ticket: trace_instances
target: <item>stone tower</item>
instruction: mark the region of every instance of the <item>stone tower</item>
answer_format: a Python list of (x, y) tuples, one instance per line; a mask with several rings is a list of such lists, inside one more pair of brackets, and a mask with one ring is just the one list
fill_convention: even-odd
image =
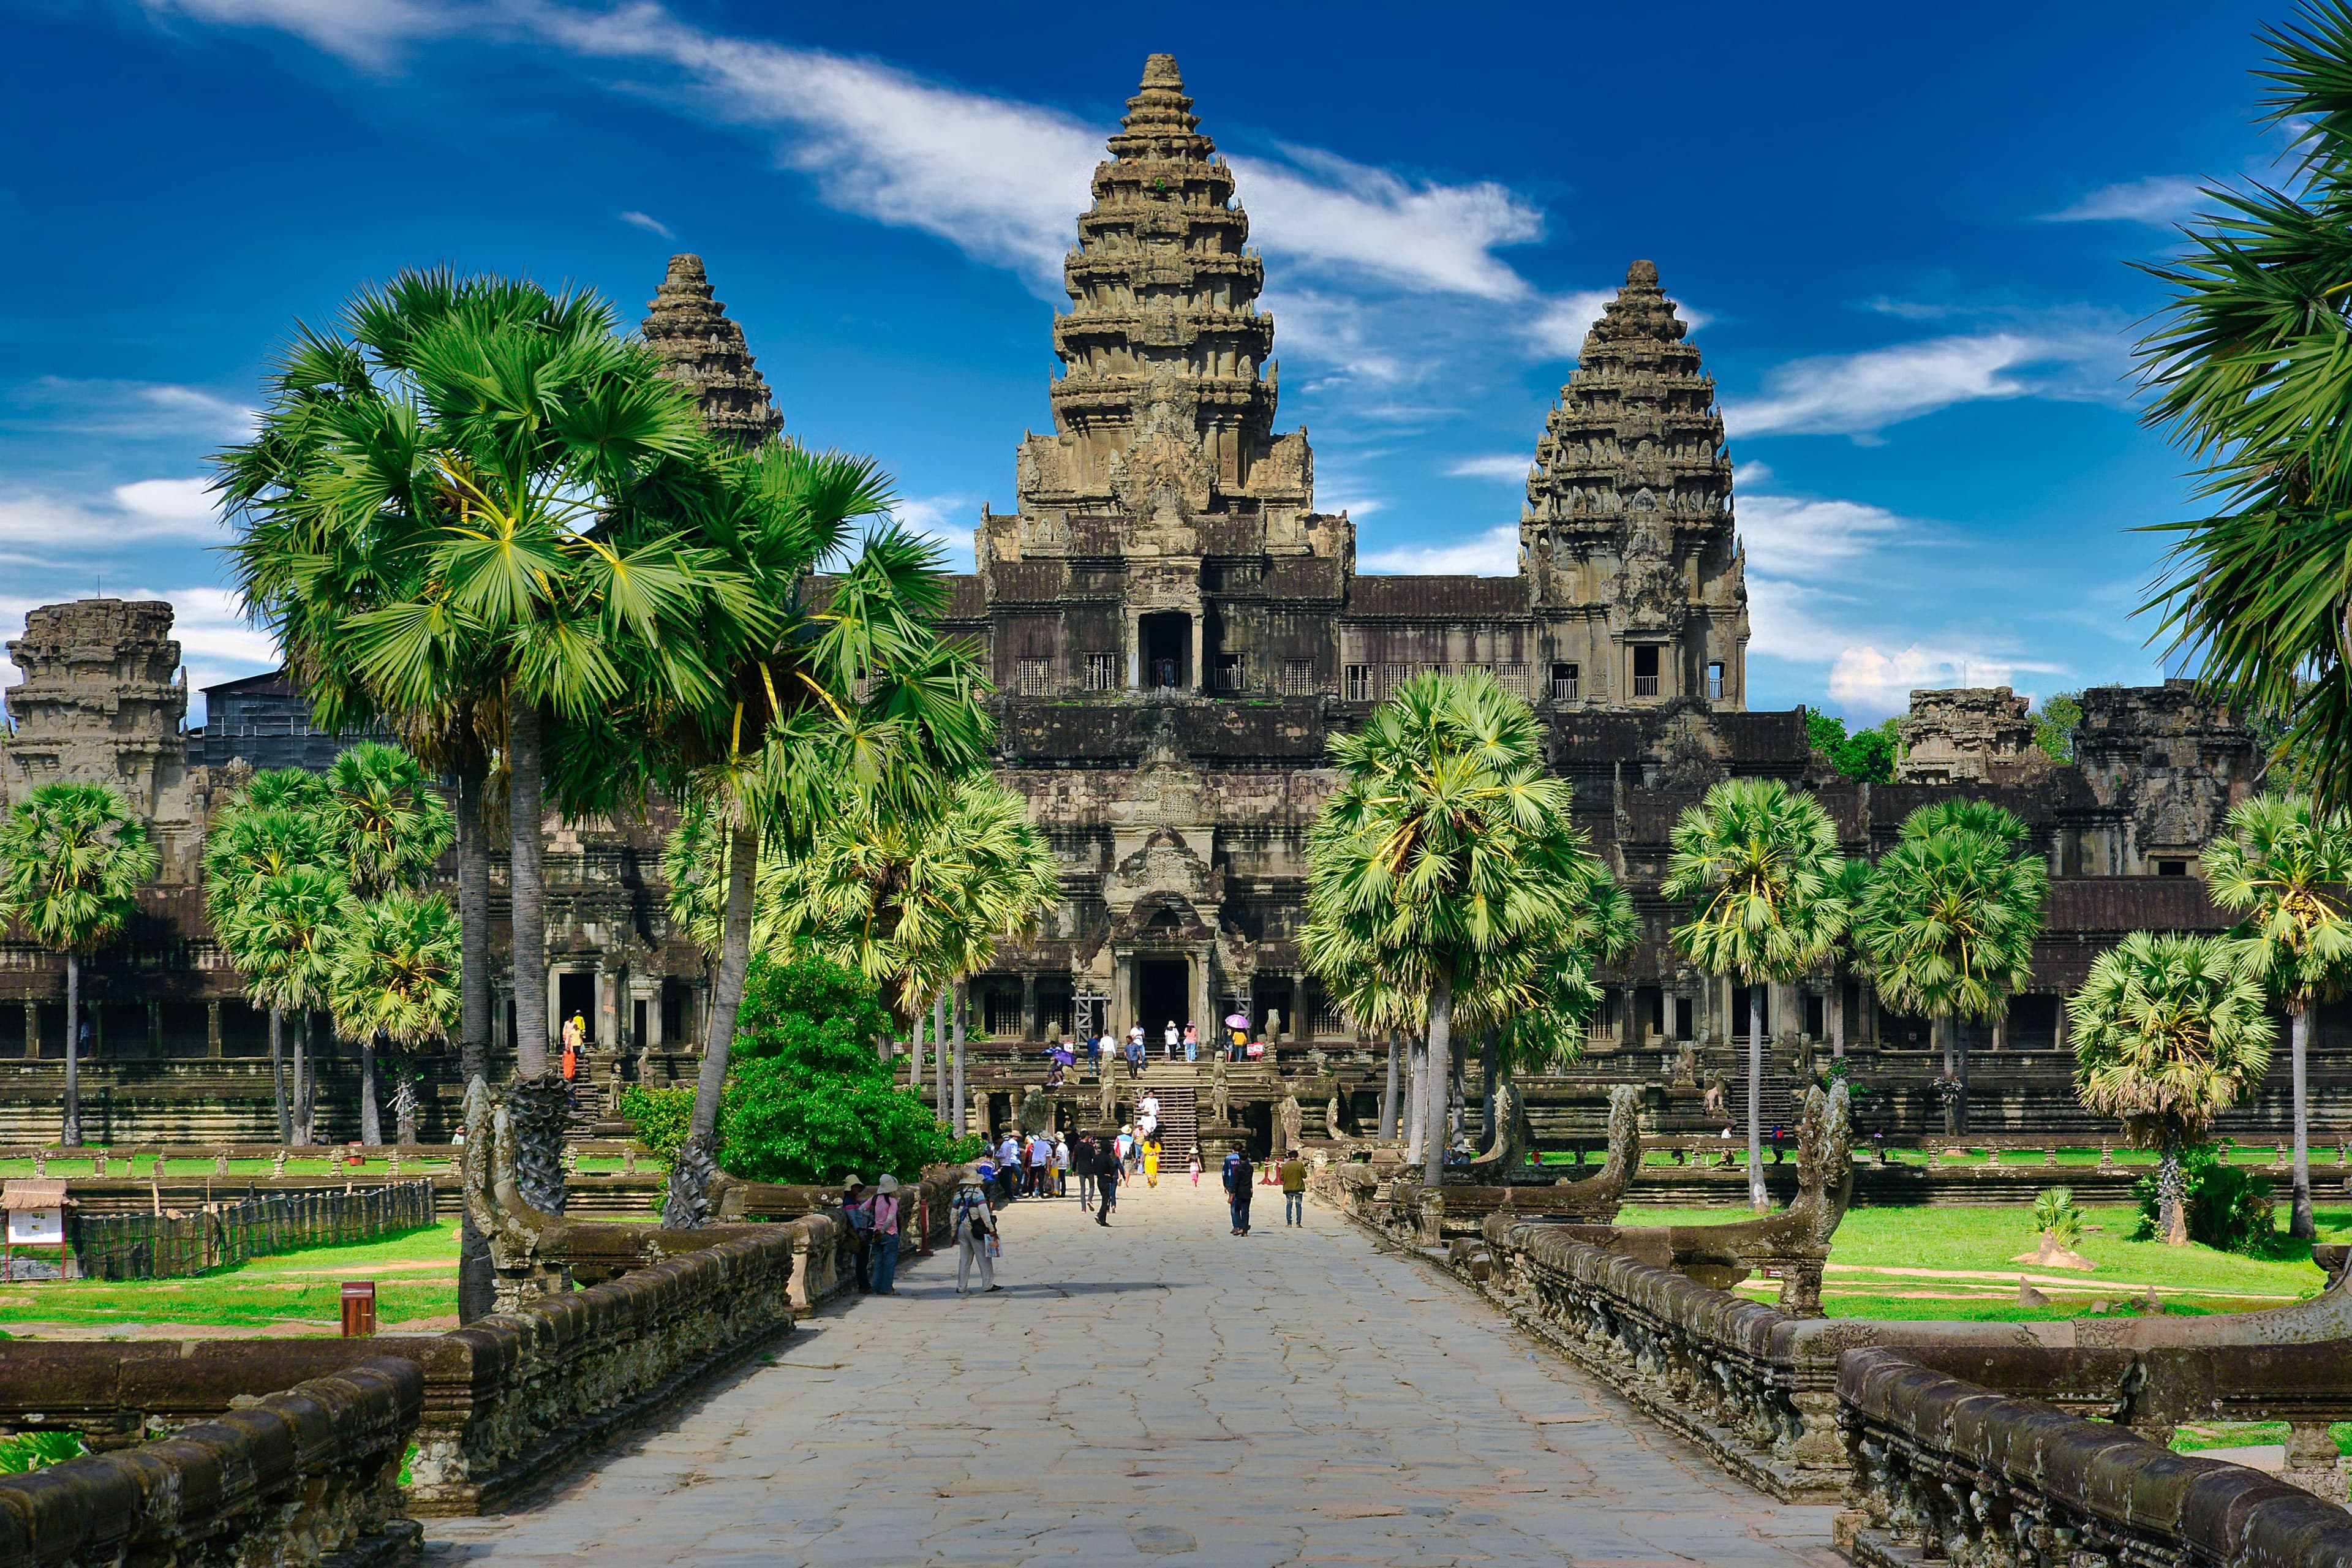
[(747, 447), (774, 437), (783, 422), (748, 349), (743, 331), (717, 300), (698, 255), (674, 256), (641, 328), (646, 342), (666, 363), (666, 374), (696, 394), (702, 405), (707, 426), (714, 435)]
[(168, 603), (98, 598), (37, 607), (27, 615), (25, 634), (5, 646), (25, 679), (5, 694), (16, 731), (5, 742), (5, 773), (0, 775), (0, 801), (21, 799), (30, 790), (53, 782), (102, 783), (121, 790), (134, 811), (151, 820), (183, 773), (185, 745), (179, 731), (188, 706), (179, 644), (171, 637), (174, 612)]
[(1745, 586), (1731, 505), (1732, 469), (1712, 384), (1651, 261), (1641, 260), (1586, 336), (1577, 368), (1559, 396), (1539, 439), (1520, 527), (1523, 570), (1531, 580), (1536, 612), (1574, 646), (1573, 624), (1585, 625), (1586, 656), (1567, 665), (1585, 697), (1620, 703), (1697, 696), (1723, 708), (1744, 708)]
[(1079, 554), (1160, 560), (1148, 595), (1158, 608), (1199, 613), (1199, 559), (1205, 553), (1333, 554), (1346, 524), (1312, 538), (1312, 459), (1304, 434), (1275, 435), (1277, 382), (1270, 362), (1274, 320), (1255, 308), (1264, 265), (1245, 246), (1249, 218), (1234, 199), (1234, 175), (1198, 125), (1173, 56), (1154, 54), (1092, 181), (1093, 206), (1078, 219), (1078, 242), (1065, 262), (1071, 311), (1055, 320), (1055, 348), (1064, 371), (1050, 391), (1055, 434), (1025, 437), (1017, 459), (1017, 517), (983, 515), (981, 563)]

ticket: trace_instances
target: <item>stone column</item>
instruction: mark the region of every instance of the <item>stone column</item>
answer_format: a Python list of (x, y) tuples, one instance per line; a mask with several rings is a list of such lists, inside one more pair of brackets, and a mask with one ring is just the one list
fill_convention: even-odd
[(222, 1004), (218, 999), (206, 1002), (207, 1058), (216, 1060), (224, 1056), (222, 1030)]
[(1210, 674), (1204, 668), (1204, 614), (1195, 613), (1189, 616), (1191, 643), (1191, 662), (1188, 689), (1195, 693), (1210, 691), (1212, 685)]
[(1110, 994), (1107, 1005), (1108, 1031), (1123, 1047), (1129, 1028), (1135, 1021), (1131, 962), (1129, 958), (1114, 953)]
[(551, 1051), (558, 1050), (563, 1019), (560, 1004), (561, 982), (565, 972), (551, 966), (547, 977), (547, 1016), (549, 1033), (547, 1044)]
[(1034, 972), (1024, 971), (1022, 974), (1021, 1037), (1025, 1042), (1036, 1041), (1040, 1037), (1037, 1011), (1036, 976)]
[(159, 1058), (163, 1055), (161, 1003), (152, 1001), (146, 1004), (146, 1028), (148, 1053), (151, 1058)]
[[(87, 1054), (90, 1060), (103, 1059), (105, 1053), (104, 1015), (102, 1007), (91, 1001), (85, 988), (80, 1005), (91, 1029), (89, 1048)], [(77, 1021), (69, 1017), (68, 1023), (69, 1032), (77, 1033)]]
[(2062, 1051), (2068, 1049), (2068, 1032), (2070, 1021), (2064, 996), (2061, 996), (2056, 1006), (2053, 1037), (2054, 1048)]
[(23, 1005), (24, 1021), (24, 1056), (27, 1060), (38, 1059), (40, 1044), (38, 1002), (27, 1001)]
[(2005, 1011), (1995, 1018), (1992, 1025), (1990, 1049), (1996, 1052), (2006, 1050), (2007, 1043), (2007, 1020)]
[(617, 974), (599, 961), (594, 991), (596, 1012), (591, 1021), (595, 1043), (604, 1048), (618, 1050), (622, 1043), (622, 1028), (617, 1005)]
[(1307, 988), (1305, 983), (1299, 976), (1292, 975), (1287, 991), (1288, 1005), (1286, 1008), (1286, 1037), (1302, 1042), (1309, 1041), (1313, 1022), (1304, 1012)]
[(1212, 989), (1210, 954), (1201, 952), (1191, 957), (1192, 984), (1191, 990), (1192, 1001), (1190, 1020), (1180, 1020), (1180, 1024), (1188, 1021), (1205, 1026), (1210, 1021), (1211, 995)]
[(1127, 648), (1127, 689), (1131, 691), (1140, 689), (1143, 686), (1140, 646), (1139, 612), (1131, 609), (1125, 615), (1125, 626)]

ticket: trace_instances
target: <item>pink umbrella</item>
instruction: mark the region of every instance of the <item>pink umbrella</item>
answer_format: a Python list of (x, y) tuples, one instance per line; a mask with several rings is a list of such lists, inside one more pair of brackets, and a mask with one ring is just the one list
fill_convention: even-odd
[(1247, 1028), (1251, 1021), (1246, 1015), (1236, 1013), (1226, 1017), (1225, 1026), (1232, 1028)]

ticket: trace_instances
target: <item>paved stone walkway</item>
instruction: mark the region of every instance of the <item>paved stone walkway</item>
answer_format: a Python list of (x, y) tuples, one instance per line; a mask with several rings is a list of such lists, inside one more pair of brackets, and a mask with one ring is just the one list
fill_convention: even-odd
[(1380, 1254), (1363, 1235), (1310, 1205), (1304, 1228), (1282, 1227), (1280, 1194), (1260, 1188), (1253, 1236), (1232, 1238), (1213, 1176), (1195, 1194), (1180, 1175), (1172, 1186), (1124, 1193), (1112, 1228), (1096, 1227), (1074, 1201), (1024, 1201), (1009, 1211), (1001, 1294), (958, 1300), (949, 1253), (902, 1274), (896, 1297), (863, 1299), (805, 1321), (774, 1360), (713, 1393), (678, 1422), (505, 1519), (428, 1521), (428, 1562), (511, 1568), (560, 1562), (628, 1564), (1106, 1564), (1459, 1563), (1828, 1567), (1831, 1509), (1785, 1507), (1745, 1488), (1508, 1327), (1485, 1305), (1412, 1259)]

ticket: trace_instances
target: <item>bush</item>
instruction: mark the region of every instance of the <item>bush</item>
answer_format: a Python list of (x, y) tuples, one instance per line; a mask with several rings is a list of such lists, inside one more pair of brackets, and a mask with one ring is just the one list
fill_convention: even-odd
[(2071, 1188), (2060, 1186), (2044, 1190), (2037, 1195), (2032, 1211), (2033, 1222), (2037, 1229), (2056, 1247), (2072, 1250), (2082, 1237), (2084, 1222), (2083, 1211), (2074, 1204)]
[(635, 1084), (625, 1087), (618, 1108), (638, 1142), (667, 1165), (687, 1137), (696, 1092), (692, 1086), (653, 1088)]
[(720, 1119), (722, 1162), (730, 1173), (753, 1180), (831, 1185), (852, 1173), (872, 1181), (884, 1172), (912, 1180), (928, 1165), (976, 1155), (980, 1141), (952, 1139), (918, 1096), (896, 1087), (892, 1066), (877, 1057), (873, 1041), (891, 1030), (874, 985), (855, 971), (813, 955), (779, 959), (755, 958), (749, 976)]
[(28, 1474), (48, 1466), (81, 1456), (85, 1450), (79, 1432), (38, 1429), (0, 1439), (0, 1474)]
[[(2227, 1162), (2217, 1145), (2200, 1144), (2184, 1152), (2182, 1158), (2187, 1229), (2191, 1241), (2221, 1250), (2245, 1253), (2254, 1252), (2274, 1234), (2274, 1207), (2270, 1182)], [(2134, 1239), (2151, 1239), (2159, 1235), (2158, 1178), (2153, 1173), (2136, 1182), (2134, 1190), (2140, 1217)]]

